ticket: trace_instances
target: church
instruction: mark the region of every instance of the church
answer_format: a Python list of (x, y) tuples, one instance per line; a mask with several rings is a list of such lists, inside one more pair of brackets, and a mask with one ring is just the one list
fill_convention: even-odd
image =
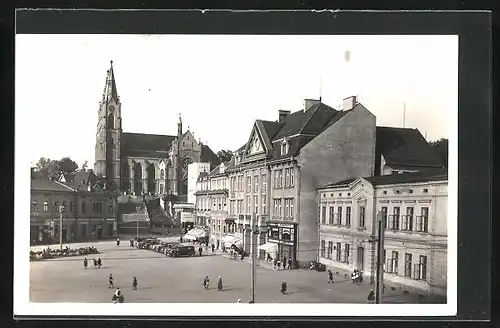
[(120, 97), (118, 95), (113, 66), (113, 60), (107, 73), (105, 86), (99, 106), (95, 151), (95, 159), (94, 170), (96, 175), (104, 177), (116, 188), (127, 194), (134, 195), (163, 195), (167, 194), (183, 196), (187, 194), (187, 180), (188, 164), (196, 162), (210, 163), (210, 169), (215, 168), (220, 162), (217, 156), (208, 146), (197, 140), (189, 130), (183, 131), (181, 115), (178, 120), (176, 135), (159, 135), (122, 132), (122, 117)]

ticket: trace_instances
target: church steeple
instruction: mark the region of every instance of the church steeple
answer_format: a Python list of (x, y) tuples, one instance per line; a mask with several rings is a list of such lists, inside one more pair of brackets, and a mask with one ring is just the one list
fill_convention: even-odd
[(179, 121), (177, 125), (178, 125), (178, 137), (180, 141), (180, 136), (181, 138), (183, 132), (182, 131), (182, 122), (181, 115), (179, 112)]
[(119, 103), (119, 99), (117, 91), (116, 83), (114, 73), (113, 66), (113, 62), (111, 59), (110, 64), (110, 68), (107, 72), (106, 82), (105, 87), (103, 93), (103, 102), (107, 102), (106, 103), (112, 99), (118, 104)]

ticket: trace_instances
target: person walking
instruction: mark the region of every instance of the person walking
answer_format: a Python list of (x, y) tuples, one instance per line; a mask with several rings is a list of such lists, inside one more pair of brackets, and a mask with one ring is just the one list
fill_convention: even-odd
[(100, 268), (102, 266), (102, 262), (100, 256), (97, 261), (98, 268)]
[(373, 289), (371, 289), (367, 297), (368, 302), (370, 303), (374, 303), (375, 299), (375, 294)]
[(288, 269), (291, 270), (292, 270), (292, 260), (290, 257), (288, 260)]
[(96, 270), (97, 267), (97, 261), (94, 257), (93, 260), (94, 267)]
[(202, 247), (199, 247), (198, 251), (199, 253), (200, 258), (202, 255)]
[(220, 275), (218, 278), (217, 289), (218, 291), (222, 291), (223, 289), (223, 285), (222, 278)]
[(287, 258), (285, 255), (283, 258), (283, 264), (282, 262), (283, 266), (283, 270), (287, 269), (286, 268), (286, 266), (288, 262), (287, 263)]
[(281, 292), (284, 296), (286, 293), (287, 289), (287, 285), (286, 281), (283, 281), (281, 285)]
[(213, 244), (211, 245), (212, 253), (216, 252), (215, 251), (215, 245)]
[(88, 263), (88, 261), (86, 257), (83, 262), (84, 268), (87, 269)]
[(273, 269), (276, 270), (277, 269), (278, 259), (276, 258), (274, 258), (273, 263)]
[(331, 270), (328, 270), (328, 283), (334, 283), (333, 276), (333, 274)]
[(110, 289), (115, 287), (114, 286), (113, 279), (114, 281), (112, 274), (110, 274), (109, 277), (109, 284), (108, 288)]
[(118, 237), (116, 240), (116, 245), (119, 246), (120, 244), (120, 240)]
[(208, 290), (210, 282), (209, 278), (210, 277), (206, 276), (203, 281), (203, 287), (207, 290)]
[(137, 286), (138, 284), (137, 279), (134, 275), (133, 279), (133, 283), (132, 284), (133, 290), (137, 290)]

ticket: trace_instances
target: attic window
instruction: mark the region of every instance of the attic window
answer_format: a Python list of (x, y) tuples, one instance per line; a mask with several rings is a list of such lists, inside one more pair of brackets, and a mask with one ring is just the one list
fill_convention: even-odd
[(400, 191), (396, 189), (397, 190), (394, 190), (395, 195), (396, 194), (400, 194)]
[(423, 193), (428, 193), (428, 189), (426, 187), (424, 190), (423, 188)]
[(386, 189), (385, 191), (384, 189), (383, 194), (386, 195), (387, 193)]
[(342, 193), (339, 193), (339, 196), (342, 196)]
[(347, 196), (350, 196), (351, 194), (352, 193), (347, 193)]
[(333, 192), (331, 195), (330, 193), (330, 197), (333, 197), (334, 196)]
[(288, 153), (289, 149), (289, 144), (287, 139), (286, 138), (282, 141), (281, 146), (281, 155), (286, 155)]
[(414, 190), (410, 189), (407, 191), (411, 194), (414, 192), (412, 191)]

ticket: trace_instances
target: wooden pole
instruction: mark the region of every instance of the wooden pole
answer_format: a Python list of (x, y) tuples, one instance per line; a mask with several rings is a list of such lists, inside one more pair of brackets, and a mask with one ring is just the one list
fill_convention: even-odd
[(384, 253), (385, 219), (382, 213), (383, 212), (379, 212), (377, 221), (378, 227), (377, 250), (377, 259), (376, 288), (375, 297), (376, 295), (375, 303), (378, 304), (382, 302), (382, 300), (384, 281), (383, 276), (384, 272), (384, 268), (383, 266), (385, 261), (384, 257)]

